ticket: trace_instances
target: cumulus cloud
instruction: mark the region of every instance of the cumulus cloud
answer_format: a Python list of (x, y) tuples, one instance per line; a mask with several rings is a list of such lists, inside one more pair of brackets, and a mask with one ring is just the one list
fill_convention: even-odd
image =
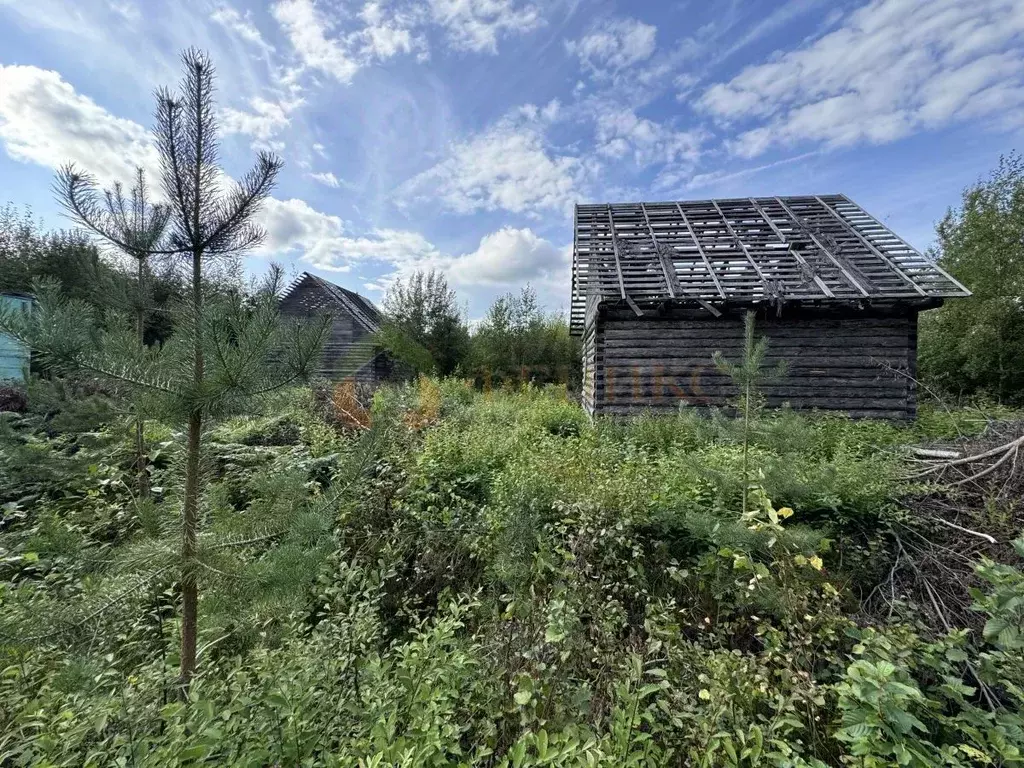
[(590, 32), (579, 40), (566, 42), (566, 50), (579, 58), (581, 66), (598, 76), (608, 75), (645, 61), (651, 57), (656, 47), (656, 27), (634, 19), (629, 18), (613, 20)]
[(317, 268), (329, 271), (348, 271), (355, 262), (369, 260), (398, 264), (440, 256), (440, 252), (419, 233), (389, 229), (376, 229), (365, 235), (353, 236), (348, 233), (341, 218), (318, 211), (303, 200), (294, 198), (285, 200), (273, 198), (267, 200), (259, 215), (260, 223), (266, 230), (268, 235), (260, 250), (263, 254), (271, 256), (293, 255)]
[(0, 66), (0, 138), (8, 155), (15, 160), (35, 163), (54, 169), (69, 161), (92, 173), (103, 183), (131, 179), (137, 165), (150, 172), (152, 178), (158, 178), (158, 157), (148, 131), (142, 126), (130, 120), (115, 117), (86, 96), (80, 94), (56, 72), (32, 66)]
[(497, 231), (483, 236), (476, 251), (453, 258), (446, 268), (454, 282), (467, 285), (515, 286), (528, 282), (544, 281), (550, 278), (567, 279), (570, 262), (567, 258), (566, 249), (560, 249), (528, 228), (503, 227)]
[(404, 201), (437, 200), (448, 210), (465, 214), (480, 210), (504, 210), (516, 213), (536, 213), (542, 210), (564, 211), (574, 197), (586, 174), (586, 166), (579, 158), (555, 153), (546, 146), (542, 133), (536, 125), (506, 118), (484, 132), (450, 145), (446, 159), (402, 185), (400, 195)]
[(890, 142), (918, 132), (970, 118), (1019, 120), (1024, 109), (1024, 7), (1022, 0), (977, 0), (968, 4), (955, 0), (938, 0), (925, 4), (908, 0), (874, 0), (845, 18), (838, 28), (803, 47), (764, 64), (748, 67), (729, 82), (712, 85), (697, 102), (700, 109), (724, 124), (740, 124), (741, 132), (729, 145), (738, 156), (754, 157), (774, 147), (813, 141), (831, 147)]

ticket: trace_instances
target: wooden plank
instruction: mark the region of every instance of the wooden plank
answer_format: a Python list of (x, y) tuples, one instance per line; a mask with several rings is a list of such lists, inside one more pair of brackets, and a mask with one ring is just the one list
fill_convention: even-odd
[(864, 296), (869, 297), (869, 293), (838, 260), (829, 249), (824, 246), (805, 222), (796, 214), (789, 207), (781, 198), (776, 197), (775, 200), (783, 207), (793, 220), (797, 224), (803, 228), (815, 244), (830, 260), (843, 275), (846, 280)]
[(824, 281), (820, 277), (809, 263), (793, 248), (791, 244), (766, 213), (757, 201), (753, 198), (749, 198), (749, 201), (761, 217), (770, 227), (778, 237), (780, 241), (788, 246), (787, 252), (800, 264), (806, 269), (821, 292), (828, 298), (835, 298), (834, 294)]
[[(640, 206), (650, 236), (661, 265), (665, 278), (667, 287), (671, 298), (676, 298), (678, 292), (683, 294), (684, 290), (679, 281), (674, 262), (667, 258), (662, 249), (662, 245), (658, 240), (644, 204), (640, 202)], [(698, 296), (696, 300), (699, 305), (717, 318), (721, 316), (721, 312)]]
[[(679, 412), (680, 407), (679, 402), (658, 407), (644, 406), (603, 406), (599, 414), (614, 417), (636, 416), (647, 412), (657, 415), (671, 417)], [(857, 420), (866, 420), (905, 421), (914, 418), (904, 409), (840, 409), (840, 413)], [(698, 405), (685, 404), (684, 409), (702, 412), (709, 406), (704, 404)], [(817, 409), (809, 408), (802, 408), (793, 406), (793, 410), (809, 412)]]
[[(847, 203), (858, 208), (861, 214), (878, 226), (883, 229), (897, 241), (907, 249), (916, 253), (916, 249), (912, 248), (906, 241), (901, 238), (894, 232), (886, 227), (862, 208), (851, 200), (845, 195), (840, 195)], [(970, 296), (972, 292), (940, 266), (937, 262), (930, 262), (930, 266), (947, 279), (966, 296)]]
[(814, 199), (828, 211), (846, 230), (852, 234), (878, 258), (922, 296), (928, 295), (918, 283), (905, 274), (899, 266), (878, 249), (863, 235), (835, 210), (817, 195)]
[[(780, 362), (814, 368), (841, 367), (880, 367), (885, 365), (904, 364), (908, 358), (906, 354), (882, 355), (874, 355), (869, 358), (862, 354), (854, 355), (839, 354), (826, 356), (819, 354), (798, 354), (783, 357), (769, 356), (766, 360), (766, 365), (770, 366)], [(647, 355), (634, 353), (628, 357), (606, 357), (603, 362), (607, 365), (628, 366), (648, 365), (655, 361), (662, 361), (671, 356), (656, 353)], [(709, 366), (712, 354), (709, 350), (706, 359)], [(698, 359), (698, 363), (703, 361)]]
[(614, 219), (610, 205), (607, 205), (607, 211), (608, 223), (609, 225), (615, 264), (621, 296), (624, 300), (627, 296), (627, 294), (624, 283), (618, 246), (618, 242)]
[(660, 250), (658, 241), (650, 221), (645, 205), (640, 202), (640, 208), (644, 217), (645, 222), (656, 253), (658, 255), (664, 276), (667, 290), (671, 298), (677, 298), (677, 293), (676, 288), (679, 287), (678, 279), (675, 273), (675, 265), (670, 263), (668, 265)]
[(756, 273), (764, 287), (767, 288), (768, 280), (757, 263), (751, 255), (747, 246), (743, 241), (736, 233), (716, 199), (712, 201), (713, 206), (721, 218), (726, 230), (741, 250), (749, 263)]
[(726, 298), (726, 294), (708, 258), (706, 253), (689, 220), (679, 203), (674, 204), (678, 211), (685, 226), (693, 242), (696, 247), (706, 269), (711, 278), (714, 283), (718, 293), (721, 298)]

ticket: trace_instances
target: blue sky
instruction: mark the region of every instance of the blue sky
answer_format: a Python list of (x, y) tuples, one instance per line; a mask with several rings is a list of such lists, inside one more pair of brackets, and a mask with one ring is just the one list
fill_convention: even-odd
[(287, 161), (281, 182), (261, 216), (270, 236), (262, 249), (246, 258), (249, 271), (260, 272), (273, 259), (293, 271), (309, 270), (379, 300), (389, 280), (422, 268), (441, 268), (464, 301), (469, 318), (480, 317), (493, 297), (531, 282), (551, 310), (567, 306), (573, 201), (653, 200), (843, 192), (920, 248), (931, 245), (935, 223), (967, 185), (994, 168), (1000, 154), (1020, 146), (1024, 120), (1024, 0), (716, 1), (510, 0), (98, 0), (0, 0), (0, 200), (29, 205), (51, 227), (65, 226), (49, 193), (54, 167), (73, 160), (106, 180), (122, 178), (136, 165), (156, 166), (148, 136), (155, 88), (178, 81), (178, 51), (192, 44), (210, 51), (217, 66), (224, 167), (229, 175), (243, 174), (255, 148), (271, 148)]

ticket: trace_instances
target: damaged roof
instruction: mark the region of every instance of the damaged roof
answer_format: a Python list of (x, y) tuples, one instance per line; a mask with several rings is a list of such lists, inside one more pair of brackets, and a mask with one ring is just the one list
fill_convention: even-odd
[(293, 281), (280, 296), (282, 300), (293, 292), (305, 281), (310, 281), (318, 286), (337, 304), (347, 309), (368, 332), (375, 333), (379, 331), (383, 321), (379, 310), (370, 300), (357, 293), (337, 285), (320, 277), (304, 271), (300, 276)]
[(771, 197), (647, 203), (579, 204), (575, 206), (571, 330), (582, 333), (588, 300), (623, 301), (635, 306), (658, 301), (693, 302), (718, 315), (717, 305), (819, 301), (862, 301), (904, 299), (936, 299), (971, 295), (966, 287), (844, 195)]

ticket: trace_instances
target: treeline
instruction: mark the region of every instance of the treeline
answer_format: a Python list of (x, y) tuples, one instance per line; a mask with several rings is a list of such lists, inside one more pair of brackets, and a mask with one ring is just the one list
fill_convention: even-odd
[[(152, 345), (166, 342), (174, 332), (172, 305), (183, 297), (186, 288), (185, 279), (179, 267), (180, 260), (152, 258), (143, 263), (144, 280), (139, 281), (136, 273), (137, 265), (126, 260), (123, 254), (103, 252), (81, 229), (48, 231), (27, 210), (20, 210), (11, 202), (0, 208), (0, 293), (33, 293), (46, 282), (58, 285), (65, 299), (90, 306), (100, 317), (113, 315), (136, 316), (140, 306), (144, 308), (146, 344)], [(214, 265), (207, 287), (212, 294), (225, 294), (247, 290), (240, 273)]]
[(496, 299), (480, 322), (471, 327), (460, 307), (457, 295), (438, 271), (416, 273), (392, 284), (383, 302), (383, 309), (390, 325), (384, 332), (384, 344), (418, 371), (446, 376), (455, 375), (473, 379), (483, 388), (515, 382), (579, 384), (580, 357), (579, 341), (570, 336), (566, 318), (562, 314), (545, 312), (529, 284), (518, 293), (509, 293)]
[[(931, 253), (938, 263), (972, 291), (972, 298), (950, 300), (940, 309), (922, 314), (919, 338), (919, 376), (928, 393), (956, 402), (985, 400), (1014, 405), (1024, 404), (1024, 159), (1016, 152), (1002, 159), (994, 173), (965, 190), (959, 207), (951, 208), (937, 227), (937, 242)], [(563, 315), (544, 311), (531, 287), (497, 298), (481, 321), (471, 325), (443, 274), (419, 272), (392, 285), (381, 307), (390, 321), (381, 340), (416, 371), (470, 378), (483, 388), (516, 381), (565, 382), (575, 389), (580, 379), (580, 349)], [(0, 292), (29, 292), (40, 278), (58, 281), (68, 298), (87, 302), (101, 312), (113, 310), (132, 315), (140, 302), (147, 307), (146, 340), (151, 344), (166, 341), (174, 331), (169, 307), (183, 291), (183, 277), (170, 265), (154, 259), (147, 267), (147, 296), (138, 296), (136, 277), (113, 257), (102, 255), (88, 238), (76, 231), (46, 232), (31, 216), (8, 205), (0, 210)], [(228, 292), (246, 289), (240, 274), (210, 275), (216, 290)]]
[[(497, 299), (480, 322), (471, 328), (457, 296), (440, 272), (416, 273), (391, 285), (382, 307), (389, 320), (380, 341), (417, 372), (471, 378), (484, 388), (513, 382), (566, 383), (574, 387), (579, 381), (580, 354), (577, 340), (569, 335), (568, 321), (560, 314), (545, 312), (531, 286)], [(47, 232), (35, 218), (9, 204), (0, 209), (0, 292), (32, 293), (42, 279), (57, 282), (68, 299), (87, 303), (101, 315), (113, 312), (134, 316), (140, 304), (145, 307), (147, 344), (166, 342), (174, 332), (171, 304), (185, 294), (185, 281), (174, 260), (149, 259), (144, 263), (146, 295), (140, 297), (134, 264), (123, 263), (115, 253), (103, 254), (87, 236), (78, 230)], [(210, 289), (216, 293), (246, 292), (248, 286), (239, 274), (229, 271), (211, 274)]]

